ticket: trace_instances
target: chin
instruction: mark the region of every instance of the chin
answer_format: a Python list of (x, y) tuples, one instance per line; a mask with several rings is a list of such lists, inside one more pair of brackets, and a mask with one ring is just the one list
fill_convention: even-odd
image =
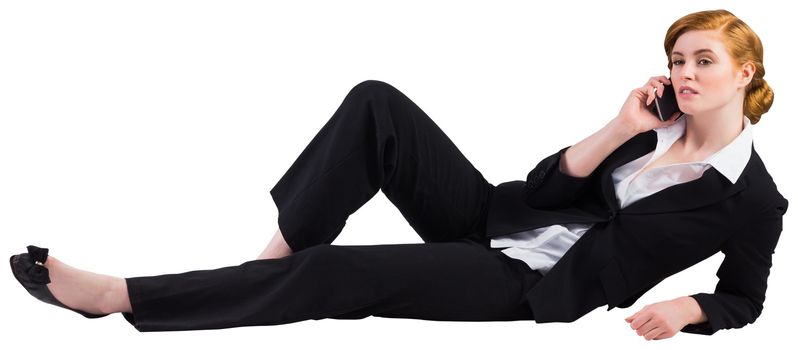
[(682, 113), (689, 115), (693, 115), (697, 112), (695, 108), (689, 108), (691, 107), (685, 108), (684, 108), (680, 106), (679, 109)]

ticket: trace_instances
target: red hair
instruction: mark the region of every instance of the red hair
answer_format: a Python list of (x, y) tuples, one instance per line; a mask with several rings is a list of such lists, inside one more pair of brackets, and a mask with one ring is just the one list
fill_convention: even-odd
[(694, 30), (716, 30), (721, 36), (721, 40), (732, 59), (736, 69), (740, 69), (743, 63), (751, 62), (755, 67), (755, 71), (753, 79), (745, 88), (746, 95), (744, 100), (743, 111), (745, 116), (749, 118), (752, 124), (756, 124), (760, 119), (762, 114), (766, 113), (772, 105), (774, 95), (772, 90), (763, 77), (765, 73), (763, 62), (763, 47), (759, 38), (748, 25), (727, 10), (719, 9), (692, 13), (680, 18), (671, 25), (667, 32), (664, 42), (665, 51), (668, 58), (668, 70), (672, 70), (671, 53), (678, 38), (684, 33)]

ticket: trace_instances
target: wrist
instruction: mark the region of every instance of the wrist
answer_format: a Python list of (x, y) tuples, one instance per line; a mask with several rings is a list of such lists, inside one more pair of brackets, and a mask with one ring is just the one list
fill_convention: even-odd
[(610, 121), (608, 126), (613, 132), (617, 137), (623, 140), (628, 140), (638, 134), (638, 133), (635, 129), (622, 121), (619, 116)]
[(696, 299), (690, 296), (685, 296), (678, 299), (683, 306), (683, 309), (686, 310), (686, 317), (689, 324), (699, 324), (707, 321), (706, 316), (698, 303)]

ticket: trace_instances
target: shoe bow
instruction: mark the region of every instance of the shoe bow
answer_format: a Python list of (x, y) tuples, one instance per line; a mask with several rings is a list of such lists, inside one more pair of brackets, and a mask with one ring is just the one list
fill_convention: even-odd
[(31, 245), (27, 246), (28, 254), (31, 264), (27, 271), (27, 274), (31, 281), (40, 284), (47, 284), (51, 282), (49, 276), (49, 270), (44, 265), (47, 259), (49, 248), (41, 248)]

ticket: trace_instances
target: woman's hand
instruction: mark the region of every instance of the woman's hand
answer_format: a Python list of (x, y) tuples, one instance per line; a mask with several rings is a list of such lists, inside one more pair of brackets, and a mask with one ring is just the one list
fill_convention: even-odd
[(657, 340), (669, 338), (675, 335), (685, 326), (691, 322), (694, 316), (691, 312), (691, 306), (685, 304), (688, 300), (681, 298), (651, 304), (646, 306), (636, 313), (630, 316), (625, 319), (630, 325), (632, 329), (636, 330), (638, 335), (645, 337), (646, 340)]
[[(655, 96), (654, 88), (658, 88), (655, 95), (661, 97), (664, 89), (665, 84), (669, 85), (672, 83), (664, 76), (651, 77), (648, 82), (643, 86), (632, 91), (620, 111), (616, 118), (621, 124), (625, 126), (635, 135), (644, 132), (657, 128), (668, 126), (676, 123), (677, 118), (671, 118), (667, 121), (663, 122), (645, 107), (654, 102)], [(678, 110), (674, 115), (680, 114)]]

